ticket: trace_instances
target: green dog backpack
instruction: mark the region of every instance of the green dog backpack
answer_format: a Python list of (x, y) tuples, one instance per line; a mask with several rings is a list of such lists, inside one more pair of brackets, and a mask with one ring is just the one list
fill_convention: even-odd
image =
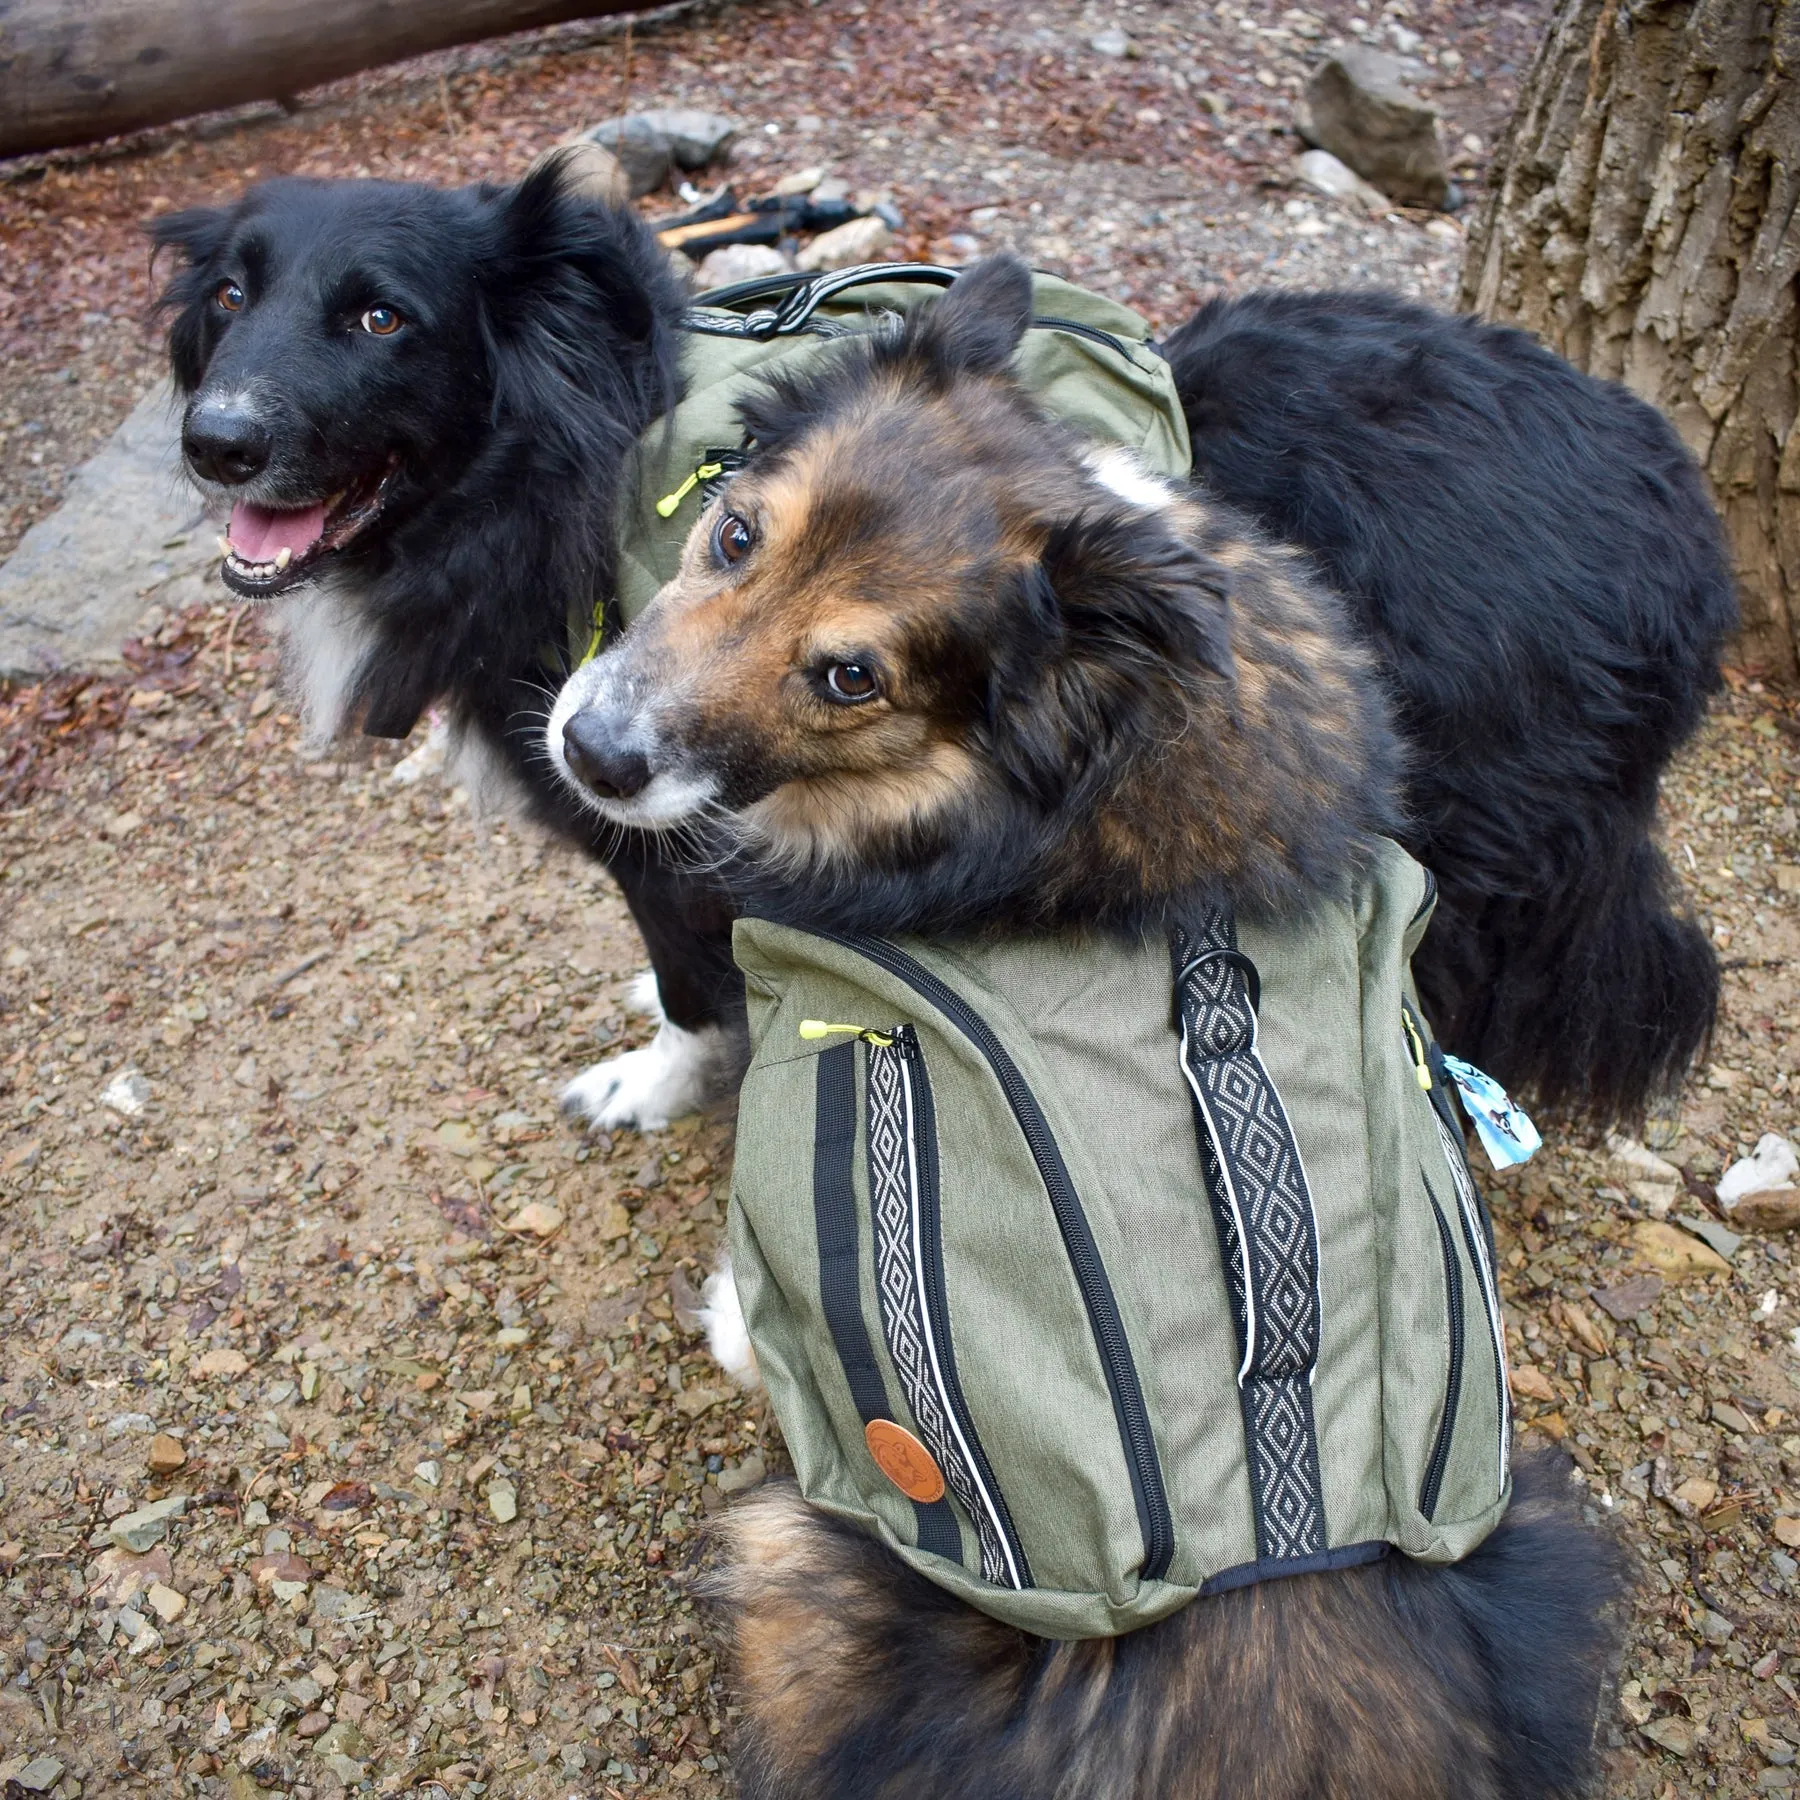
[[(926, 264), (876, 263), (819, 275), (776, 275), (701, 294), (684, 317), (681, 356), (683, 397), (673, 412), (646, 431), (635, 446), (621, 513), (616, 591), (621, 619), (631, 623), (675, 572), (683, 545), (712, 482), (744, 460), (743, 428), (735, 410), (747, 390), (764, 374), (804, 368), (838, 340), (933, 302), (958, 271)], [(1049, 275), (1034, 276), (1034, 319), (1013, 364), (1021, 380), (1041, 404), (1098, 444), (1128, 446), (1151, 472), (1184, 478), (1191, 470), (1191, 449), (1183, 410), (1167, 361), (1149, 344), (1149, 327), (1139, 315), (1115, 302)], [(584, 615), (569, 622), (575, 651), (598, 648), (598, 624)]]
[(749, 919), (737, 923), (734, 950), (747, 982), (753, 1055), (742, 1092), (729, 1230), (737, 1290), (762, 1374), (808, 1501), (867, 1530), (934, 1582), (989, 1614), (1048, 1638), (1117, 1635), (1233, 1585), (1404, 1554), (1435, 1563), (1461, 1559), (1495, 1526), (1509, 1499), (1507, 1378), (1491, 1234), (1467, 1167), (1444, 1064), (1415, 1005), (1407, 966), (1432, 909), (1429, 877), (1396, 846), (1385, 844), (1352, 893), (1288, 927), (1236, 921), (1223, 909), (1167, 941), (1052, 938), (949, 942), (840, 936)]

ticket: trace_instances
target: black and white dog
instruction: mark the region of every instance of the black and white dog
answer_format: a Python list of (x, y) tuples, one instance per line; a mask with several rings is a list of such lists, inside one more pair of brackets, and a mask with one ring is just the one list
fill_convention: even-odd
[[(1619, 389), (1587, 379), (1517, 334), (1370, 295), (1272, 294), (1211, 304), (1169, 342), (1205, 487), (1314, 556), (1377, 654), (1410, 755), (1408, 848), (1438, 874), (1443, 898), (1418, 977), (1445, 1042), (1539, 1101), (1597, 1121), (1631, 1118), (1677, 1080), (1709, 1036), (1717, 974), (1705, 937), (1672, 909), (1672, 879), (1650, 836), (1660, 771), (1700, 718), (1735, 611), (1718, 530), (1692, 462), (1663, 420)], [(610, 827), (580, 809), (542, 752), (546, 702), (569, 663), (570, 621), (611, 605), (615, 513), (637, 439), (678, 397), (683, 292), (636, 215), (580, 195), (554, 160), (512, 187), (271, 180), (228, 206), (158, 219), (151, 234), (183, 259), (164, 296), (190, 472), (230, 516), (226, 582), (273, 605), (311, 732), (404, 736), (429, 704), (443, 707), (463, 748), (502, 768), (541, 820), (606, 861), (648, 942), (664, 1020), (653, 1044), (594, 1066), (570, 1084), (565, 1101), (598, 1125), (656, 1125), (732, 1083), (741, 992), (729, 958), (727, 897), (649, 832)]]

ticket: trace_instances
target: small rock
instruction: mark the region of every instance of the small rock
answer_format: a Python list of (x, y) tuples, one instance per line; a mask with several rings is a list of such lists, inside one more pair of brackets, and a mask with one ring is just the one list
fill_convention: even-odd
[(1642, 1143), (1625, 1135), (1613, 1133), (1606, 1140), (1609, 1172), (1624, 1180), (1641, 1179), (1660, 1185), (1679, 1187), (1683, 1179), (1681, 1169), (1656, 1154)]
[(98, 1095), (99, 1104), (124, 1117), (134, 1118), (142, 1115), (151, 1097), (151, 1088), (147, 1079), (135, 1069), (127, 1069), (114, 1077)]
[(1631, 1235), (1638, 1252), (1666, 1279), (1677, 1280), (1697, 1274), (1729, 1271), (1729, 1264), (1717, 1251), (1674, 1224), (1646, 1219), (1634, 1225)]
[(545, 1238), (553, 1236), (562, 1228), (564, 1221), (562, 1212), (554, 1206), (534, 1201), (523, 1207), (508, 1224), (509, 1230)]
[(1683, 1229), (1700, 1238), (1714, 1249), (1720, 1256), (1728, 1261), (1733, 1257), (1743, 1242), (1742, 1235), (1711, 1218), (1695, 1215), (1679, 1215), (1674, 1222)]
[(1336, 156), (1324, 149), (1311, 149), (1295, 159), (1294, 170), (1302, 181), (1330, 197), (1354, 201), (1372, 215), (1381, 215), (1391, 210), (1392, 203), (1385, 193), (1364, 180)]
[(1774, 1518), (1772, 1529), (1777, 1541), (1790, 1548), (1800, 1548), (1800, 1517), (1785, 1515)]
[(1712, 1506), (1718, 1495), (1719, 1490), (1716, 1483), (1704, 1477), (1690, 1477), (1674, 1489), (1671, 1497), (1680, 1501), (1695, 1514), (1703, 1512)]
[(1444, 208), (1452, 196), (1436, 109), (1406, 88), (1403, 68), (1395, 58), (1363, 46), (1350, 45), (1330, 55), (1310, 77), (1296, 127), (1308, 143), (1333, 153), (1349, 168), (1398, 202)]
[(1653, 1743), (1677, 1756), (1685, 1758), (1692, 1754), (1695, 1739), (1694, 1728), (1689, 1721), (1672, 1716), (1651, 1721), (1641, 1728), (1643, 1735)]
[(1748, 1195), (1793, 1185), (1800, 1174), (1800, 1158), (1790, 1140), (1775, 1133), (1764, 1133), (1751, 1154), (1733, 1163), (1716, 1186), (1716, 1194), (1721, 1204), (1729, 1211)]
[(149, 1415), (141, 1413), (124, 1413), (113, 1417), (106, 1422), (103, 1433), (106, 1439), (111, 1440), (133, 1433), (153, 1432), (155, 1422)]
[(825, 172), (822, 167), (814, 165), (781, 177), (774, 185), (772, 192), (777, 196), (799, 196), (813, 192), (824, 178)]
[(629, 1212), (619, 1201), (613, 1201), (608, 1204), (602, 1213), (597, 1233), (603, 1242), (613, 1242), (629, 1237), (633, 1228)]
[(518, 1512), (516, 1490), (512, 1482), (503, 1478), (497, 1478), (488, 1484), (485, 1490), (485, 1497), (491, 1514), (496, 1521), (502, 1524), (509, 1523), (516, 1519)]
[(316, 1737), (324, 1733), (331, 1724), (331, 1716), (323, 1711), (313, 1711), (305, 1714), (297, 1721), (294, 1728), (296, 1735), (304, 1739)]
[(103, 1551), (97, 1559), (97, 1571), (89, 1589), (89, 1599), (97, 1604), (116, 1606), (128, 1604), (152, 1586), (172, 1580), (172, 1566), (168, 1552), (160, 1547), (140, 1554), (120, 1547)]
[(1610, 1411), (1616, 1408), (1619, 1371), (1617, 1363), (1609, 1358), (1596, 1358), (1587, 1363), (1587, 1382), (1591, 1404), (1596, 1411)]
[(441, 1123), (434, 1134), (440, 1146), (453, 1156), (460, 1158), (467, 1158), (473, 1155), (478, 1146), (476, 1130), (466, 1122), (453, 1120)]
[(441, 1465), (435, 1460), (428, 1459), (415, 1466), (414, 1473), (416, 1477), (430, 1487), (435, 1488), (441, 1484)]
[(747, 1492), (761, 1485), (766, 1476), (766, 1463), (760, 1452), (752, 1452), (735, 1465), (721, 1470), (715, 1478), (719, 1491), (729, 1496)]
[(63, 1777), (65, 1766), (55, 1755), (41, 1755), (25, 1763), (17, 1769), (8, 1771), (10, 1781), (28, 1793), (48, 1793)]
[(155, 1475), (164, 1476), (179, 1470), (186, 1462), (186, 1451), (181, 1442), (167, 1433), (157, 1433), (152, 1439), (148, 1452), (147, 1461), (150, 1472)]
[(1765, 1235), (1800, 1230), (1800, 1186), (1783, 1186), (1759, 1191), (1745, 1196), (1731, 1210), (1732, 1223)]
[(796, 258), (797, 267), (808, 272), (840, 269), (873, 260), (892, 241), (893, 233), (884, 219), (874, 216), (855, 219), (821, 234), (801, 249)]
[(145, 1597), (151, 1607), (164, 1623), (171, 1623), (182, 1615), (187, 1606), (187, 1600), (180, 1592), (160, 1581), (147, 1588)]
[(1698, 1621), (1698, 1627), (1701, 1635), (1709, 1644), (1722, 1645), (1733, 1637), (1735, 1629), (1731, 1621), (1718, 1612), (1708, 1608), (1701, 1611)]
[(1554, 1402), (1558, 1397), (1554, 1388), (1544, 1373), (1531, 1363), (1516, 1366), (1511, 1372), (1511, 1386), (1515, 1395), (1547, 1403)]
[(792, 270), (794, 265), (790, 258), (772, 245), (737, 244), (723, 246), (709, 252), (699, 263), (693, 274), (696, 284), (701, 292)]
[(181, 1495), (154, 1502), (112, 1521), (108, 1528), (108, 1535), (122, 1548), (136, 1552), (149, 1551), (166, 1536), (169, 1520), (182, 1516), (188, 1504), (187, 1496)]
[(1663, 1289), (1663, 1280), (1655, 1274), (1638, 1274), (1605, 1289), (1594, 1290), (1592, 1296), (1600, 1308), (1620, 1324), (1629, 1323), (1655, 1303)]
[(649, 109), (632, 116), (650, 126), (668, 141), (674, 161), (682, 169), (692, 171), (704, 168), (723, 157), (737, 137), (739, 128), (736, 122), (724, 115), (693, 108)]
[(1738, 1407), (1728, 1402), (1714, 1401), (1711, 1407), (1711, 1419), (1726, 1429), (1742, 1436), (1752, 1436), (1757, 1434), (1757, 1429), (1749, 1417)]
[(1565, 1302), (1563, 1306), (1563, 1317), (1566, 1328), (1595, 1357), (1603, 1357), (1608, 1354), (1610, 1348), (1598, 1327), (1579, 1306), (1571, 1302)]
[(194, 1365), (196, 1372), (204, 1376), (233, 1376), (246, 1373), (250, 1365), (246, 1357), (239, 1351), (225, 1347), (219, 1347), (206, 1352)]
[(623, 172), (631, 199), (635, 199), (662, 187), (669, 177), (674, 162), (672, 146), (667, 136), (650, 125), (641, 116), (633, 115), (602, 122), (579, 134), (582, 139), (599, 145), (613, 157)]
[(1095, 33), (1088, 38), (1089, 47), (1097, 53), (1111, 59), (1122, 59), (1138, 57), (1142, 54), (1140, 47), (1121, 29), (1112, 27)]
[(248, 1573), (258, 1586), (269, 1586), (282, 1583), (305, 1585), (311, 1578), (312, 1571), (300, 1557), (291, 1553), (279, 1553), (256, 1558), (248, 1564)]
[(1682, 1191), (1676, 1186), (1656, 1183), (1645, 1180), (1632, 1180), (1627, 1183), (1627, 1189), (1653, 1219), (1667, 1219)]

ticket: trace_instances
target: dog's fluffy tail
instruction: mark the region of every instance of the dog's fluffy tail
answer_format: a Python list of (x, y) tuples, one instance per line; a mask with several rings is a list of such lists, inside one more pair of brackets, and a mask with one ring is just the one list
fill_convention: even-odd
[(728, 1534), (732, 1560), (713, 1588), (728, 1610), (745, 1718), (735, 1755), (745, 1800), (1161, 1800), (1544, 1800), (1581, 1793), (1593, 1776), (1592, 1728), (1613, 1648), (1625, 1563), (1610, 1537), (1581, 1525), (1565, 1463), (1548, 1457), (1518, 1461), (1513, 1504), (1501, 1526), (1461, 1565), (1429, 1568), (1398, 1556), (1351, 1571), (1278, 1580), (1200, 1601), (1161, 1623), (1119, 1639), (1060, 1644), (1030, 1637), (959, 1604), (863, 1535), (808, 1508), (791, 1487), (773, 1489), (733, 1514)]
[(1676, 882), (1663, 856), (1647, 837), (1611, 845), (1553, 890), (1525, 897), (1493, 896), (1443, 869), (1439, 909), (1413, 966), (1428, 1016), (1446, 1045), (1526, 1096), (1546, 1115), (1605, 1123), (1638, 1124), (1648, 1108), (1673, 1095), (1710, 1042), (1719, 999), (1719, 967), (1702, 925), (1676, 910)]

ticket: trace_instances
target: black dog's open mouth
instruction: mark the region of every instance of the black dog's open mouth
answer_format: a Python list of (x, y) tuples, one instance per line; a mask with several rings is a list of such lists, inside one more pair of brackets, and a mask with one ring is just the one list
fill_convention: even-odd
[(383, 469), (307, 508), (276, 510), (241, 501), (233, 507), (224, 548), (223, 580), (236, 593), (253, 598), (269, 598), (286, 590), (302, 579), (321, 559), (347, 545), (380, 515), (397, 463), (391, 460)]

